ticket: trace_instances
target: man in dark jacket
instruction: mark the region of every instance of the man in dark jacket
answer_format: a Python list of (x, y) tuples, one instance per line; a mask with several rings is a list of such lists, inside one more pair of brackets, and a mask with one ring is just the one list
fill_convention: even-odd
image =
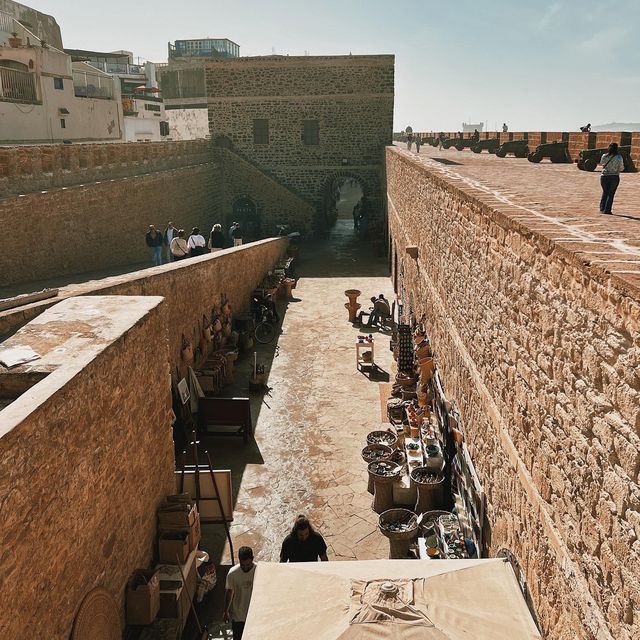
[(280, 563), (293, 562), (307, 562), (328, 561), (327, 552), (327, 546), (322, 536), (314, 530), (309, 521), (304, 515), (299, 515), (296, 520), (290, 533), (284, 540), (281, 548), (280, 559)]
[(149, 225), (149, 229), (145, 237), (146, 243), (150, 250), (152, 259), (154, 266), (160, 266), (162, 263), (162, 257), (163, 235), (160, 231), (156, 230), (154, 225)]

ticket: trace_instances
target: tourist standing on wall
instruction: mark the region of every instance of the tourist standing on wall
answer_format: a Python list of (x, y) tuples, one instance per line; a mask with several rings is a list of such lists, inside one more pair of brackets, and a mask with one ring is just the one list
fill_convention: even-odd
[(181, 260), (185, 258), (189, 255), (189, 251), (187, 242), (184, 238), (185, 233), (183, 229), (179, 229), (177, 235), (172, 241), (170, 247), (171, 252), (174, 260)]
[(602, 195), (600, 203), (600, 213), (607, 214), (612, 214), (612, 207), (615, 194), (620, 182), (620, 178), (619, 174), (624, 171), (624, 161), (622, 157), (618, 152), (618, 143), (611, 143), (608, 148), (607, 152), (602, 157), (600, 163), (603, 167), (601, 178)]
[(252, 548), (243, 545), (238, 552), (239, 564), (232, 566), (227, 575), (225, 587), (224, 621), (232, 623), (233, 640), (241, 640), (243, 634), (251, 598), (256, 568)]
[(440, 132), (438, 136), (438, 146), (439, 150), (441, 150), (443, 146), (443, 143), (445, 139), (445, 135), (444, 132)]
[(150, 248), (151, 255), (154, 266), (158, 266), (162, 264), (162, 256), (163, 236), (161, 232), (155, 229), (155, 225), (149, 225), (149, 229), (145, 237), (147, 246)]
[(205, 254), (206, 249), (206, 242), (205, 238), (201, 235), (198, 227), (194, 227), (188, 240), (188, 245), (190, 256), (194, 257)]
[(508, 127), (506, 123), (503, 123), (502, 127), (502, 131), (503, 133), (507, 133), (508, 131)]
[(165, 261), (169, 263), (173, 259), (170, 248), (171, 243), (175, 236), (177, 238), (177, 230), (174, 226), (173, 222), (169, 221), (167, 226), (164, 232), (163, 236), (163, 240), (166, 254)]
[(209, 236), (208, 247), (211, 253), (217, 252), (225, 248), (225, 239), (222, 230), (221, 224), (214, 224)]
[(415, 138), (415, 141), (416, 153), (420, 154), (421, 138), (419, 134), (418, 133)]
[(231, 236), (233, 240), (233, 246), (239, 246), (243, 244), (243, 233), (240, 224), (236, 222), (234, 227), (233, 227), (231, 232)]
[(407, 149), (410, 150), (411, 150), (412, 143), (414, 138), (413, 137), (413, 133), (408, 133), (407, 136)]
[(328, 561), (327, 552), (327, 546), (322, 536), (314, 530), (306, 516), (302, 515), (298, 515), (291, 531), (283, 541), (280, 556), (280, 563), (293, 562), (307, 562)]
[(233, 232), (235, 228), (238, 224), (235, 220), (230, 227), (228, 233), (229, 241), (231, 246), (233, 246)]

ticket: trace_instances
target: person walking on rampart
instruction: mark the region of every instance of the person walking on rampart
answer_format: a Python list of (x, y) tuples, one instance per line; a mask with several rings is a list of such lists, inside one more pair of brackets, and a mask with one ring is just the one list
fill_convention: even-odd
[(165, 261), (168, 262), (172, 261), (173, 259), (170, 248), (171, 243), (174, 237), (177, 237), (177, 230), (174, 226), (173, 222), (169, 221), (167, 226), (163, 234), (163, 240), (165, 248), (166, 256)]
[(160, 266), (162, 263), (162, 256), (163, 236), (161, 232), (155, 229), (155, 226), (151, 224), (145, 237), (146, 243), (149, 248), (154, 266)]
[(194, 227), (189, 238), (187, 243), (189, 250), (190, 256), (194, 257), (204, 254), (206, 249), (206, 242), (205, 238), (201, 235), (198, 227)]
[(179, 229), (176, 237), (174, 237), (171, 243), (170, 248), (174, 261), (181, 260), (185, 258), (189, 255), (189, 251), (187, 242), (184, 238), (185, 233), (183, 229)]
[(416, 153), (420, 154), (421, 138), (419, 134), (417, 136), (416, 134), (415, 141)]
[(231, 232), (231, 236), (233, 240), (233, 246), (239, 246), (243, 244), (243, 234), (241, 226), (239, 223), (236, 223)]
[(225, 240), (221, 224), (214, 224), (210, 233), (208, 244), (208, 247), (211, 253), (214, 253), (220, 251), (225, 248)]
[(600, 203), (600, 213), (605, 214), (612, 214), (612, 207), (615, 194), (620, 182), (620, 178), (619, 174), (624, 171), (624, 162), (623, 157), (618, 153), (618, 143), (611, 143), (608, 148), (607, 152), (602, 157), (600, 163), (603, 167), (601, 178), (602, 197)]
[(407, 136), (407, 150), (411, 151), (411, 147), (414, 139), (413, 134), (414, 133), (408, 133)]
[(438, 147), (440, 151), (442, 149), (445, 138), (445, 136), (444, 132), (440, 132), (438, 136)]
[(503, 133), (507, 133), (508, 131), (508, 127), (506, 123), (503, 123), (502, 127), (502, 131)]

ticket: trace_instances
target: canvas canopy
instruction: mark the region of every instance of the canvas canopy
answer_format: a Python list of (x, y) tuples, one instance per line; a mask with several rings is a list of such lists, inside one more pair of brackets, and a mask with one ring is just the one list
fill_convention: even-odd
[(460, 639), (523, 640), (541, 638), (527, 607), (510, 564), (502, 559), (478, 560), (386, 560), (282, 564), (258, 563), (243, 640), (298, 640), (305, 638), (316, 640), (456, 640)]

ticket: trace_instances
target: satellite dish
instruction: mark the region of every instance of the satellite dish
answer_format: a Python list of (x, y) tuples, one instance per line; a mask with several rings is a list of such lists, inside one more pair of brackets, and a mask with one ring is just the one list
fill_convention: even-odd
[(413, 132), (413, 130), (411, 126), (407, 126), (405, 130), (405, 133), (409, 134)]

